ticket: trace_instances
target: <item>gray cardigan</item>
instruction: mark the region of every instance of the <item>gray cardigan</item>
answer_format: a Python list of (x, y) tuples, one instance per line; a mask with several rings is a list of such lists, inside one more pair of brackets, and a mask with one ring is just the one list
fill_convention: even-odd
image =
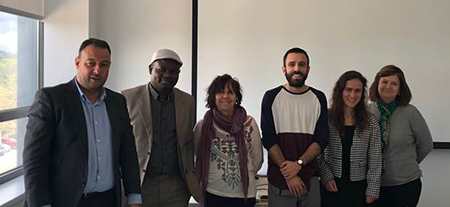
[[(353, 143), (351, 147), (350, 164), (350, 181), (358, 181), (367, 179), (367, 187), (365, 195), (371, 195), (378, 199), (380, 186), (380, 178), (382, 166), (381, 141), (380, 131), (378, 122), (374, 115), (370, 115), (369, 125), (366, 129), (362, 130), (355, 129), (355, 133), (353, 139)], [(323, 184), (336, 177), (341, 178), (342, 176), (342, 146), (340, 134), (332, 121), (329, 121), (329, 144), (325, 149), (323, 155), (319, 156), (318, 160), (319, 166), (319, 172), (320, 178)]]
[[(419, 164), (428, 154), (433, 149), (433, 141), (428, 127), (423, 117), (414, 105), (409, 104), (405, 106), (398, 106), (390, 116), (389, 118), (390, 130), (389, 140), (383, 155), (383, 161), (384, 171), (381, 178), (381, 186), (395, 186), (407, 183), (417, 179), (422, 175)], [(381, 115), (374, 102), (369, 105), (369, 110), (379, 119)]]

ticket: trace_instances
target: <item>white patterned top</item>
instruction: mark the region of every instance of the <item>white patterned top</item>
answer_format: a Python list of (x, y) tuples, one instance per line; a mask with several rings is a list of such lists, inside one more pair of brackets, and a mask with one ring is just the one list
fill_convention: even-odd
[[(232, 136), (228, 133), (214, 124), (216, 135), (213, 139), (211, 145), (211, 152), (208, 184), (206, 190), (210, 193), (223, 197), (238, 198), (244, 198), (243, 190), (239, 166), (239, 160), (237, 144)], [(249, 198), (256, 197), (255, 177), (262, 165), (263, 161), (263, 156), (260, 131), (256, 122), (253, 117), (247, 115), (247, 119), (244, 123), (244, 129), (245, 133), (244, 137), (246, 141), (248, 164), (249, 183), (248, 196)], [(201, 135), (201, 131), (203, 120), (200, 120), (197, 124), (194, 131), (195, 152), (197, 152), (199, 140)]]

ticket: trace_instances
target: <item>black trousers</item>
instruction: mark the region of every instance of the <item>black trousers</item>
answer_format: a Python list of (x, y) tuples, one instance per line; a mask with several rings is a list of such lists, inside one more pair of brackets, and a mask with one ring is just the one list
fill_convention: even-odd
[(353, 182), (348, 179), (334, 178), (339, 192), (330, 192), (325, 189), (323, 185), (320, 185), (321, 199), (321, 206), (324, 207), (363, 207), (367, 206), (365, 199), (365, 193), (367, 186), (367, 180), (355, 181)]
[(205, 207), (254, 207), (256, 200), (255, 198), (247, 198), (247, 199), (246, 203), (244, 198), (233, 198), (223, 197), (209, 193), (210, 192), (205, 192)]
[(396, 186), (381, 187), (380, 194), (380, 199), (376, 202), (378, 207), (414, 207), (418, 204), (421, 192), (422, 187), (422, 183), (420, 178), (413, 181), (406, 183), (402, 185)]
[(98, 193), (94, 193), (86, 195), (83, 194), (79, 202), (78, 207), (116, 207), (118, 206), (117, 201), (116, 189), (114, 188), (112, 189), (104, 192)]

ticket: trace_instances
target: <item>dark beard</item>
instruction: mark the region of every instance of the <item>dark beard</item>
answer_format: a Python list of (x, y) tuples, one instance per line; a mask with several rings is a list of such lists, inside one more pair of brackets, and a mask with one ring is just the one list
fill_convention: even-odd
[[(301, 72), (295, 72), (290, 75), (291, 74), (286, 73), (285, 76), (289, 84), (289, 86), (297, 88), (300, 88), (304, 86), (305, 84), (305, 82), (308, 76), (308, 74), (304, 74)], [(292, 76), (296, 74), (298, 74), (302, 75), (302, 79), (298, 81), (296, 81), (292, 80)]]

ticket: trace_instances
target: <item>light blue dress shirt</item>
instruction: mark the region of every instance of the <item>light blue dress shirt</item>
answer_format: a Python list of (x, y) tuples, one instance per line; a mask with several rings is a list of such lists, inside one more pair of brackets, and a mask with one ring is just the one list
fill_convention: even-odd
[(84, 110), (88, 140), (88, 177), (84, 191), (84, 193), (97, 192), (104, 192), (112, 189), (115, 185), (113, 171), (112, 135), (110, 122), (105, 103), (106, 96), (105, 89), (102, 90), (99, 98), (95, 103), (91, 103), (79, 88), (82, 105)]
[[(74, 80), (80, 96), (85, 115), (88, 141), (88, 177), (84, 191), (84, 193), (98, 192), (104, 192), (112, 189), (115, 185), (114, 177), (112, 143), (112, 133), (111, 126), (105, 101), (106, 97), (106, 92), (104, 88), (101, 91), (100, 97), (95, 103), (91, 103), (81, 90), (75, 78)], [(129, 194), (127, 197), (127, 204), (142, 204), (141, 194)], [(45, 205), (42, 207), (51, 207), (51, 205)]]

